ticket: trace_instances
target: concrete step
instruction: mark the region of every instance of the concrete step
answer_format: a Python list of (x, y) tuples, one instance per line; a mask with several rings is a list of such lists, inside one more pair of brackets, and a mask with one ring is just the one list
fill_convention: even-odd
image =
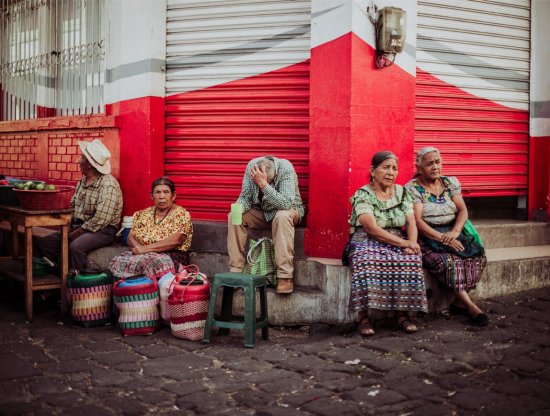
[(550, 223), (540, 222), (510, 221), (498, 220), (473, 220), (472, 222), (475, 226), (484, 244), (487, 249), (510, 247), (518, 247), (529, 246), (546, 245), (550, 244)]
[(539, 288), (545, 286), (550, 285), (550, 245), (539, 245), (537, 246), (500, 248), (487, 250), (488, 265), (480, 282), (472, 293), (472, 297), (480, 299), (489, 298), (506, 295), (530, 289)]

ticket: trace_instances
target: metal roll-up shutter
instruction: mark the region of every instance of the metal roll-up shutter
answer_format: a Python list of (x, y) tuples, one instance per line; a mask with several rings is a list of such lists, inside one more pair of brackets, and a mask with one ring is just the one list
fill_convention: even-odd
[(415, 150), (430, 145), (438, 147), (442, 154), (445, 175), (459, 176), (465, 196), (526, 195), (528, 186), (529, 84), (530, 42), (530, 0), (418, 0), (418, 7)]
[(309, 74), (311, 1), (260, 0), (256, 1), (234, 0), (168, 0), (167, 21), (166, 139), (165, 148), (165, 172), (176, 182), (179, 202), (190, 211), (194, 219), (226, 221), (230, 205), (238, 196), (246, 163), (252, 158), (269, 154), (290, 160), (296, 168), (303, 200), (307, 202), (309, 135)]

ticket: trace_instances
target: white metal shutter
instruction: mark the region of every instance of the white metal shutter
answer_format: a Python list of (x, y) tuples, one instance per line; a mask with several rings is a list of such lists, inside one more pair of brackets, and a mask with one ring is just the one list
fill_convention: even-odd
[(240, 192), (242, 177), (247, 161), (257, 156), (269, 154), (288, 159), (294, 164), (298, 174), (303, 198), (307, 200), (309, 132), (309, 69), (310, 47), (310, 1), (266, 0), (256, 1), (234, 0), (168, 0), (167, 22), (166, 140), (165, 172), (177, 182), (180, 203), (190, 210), (195, 219), (226, 220), (230, 203), (234, 201)]
[(415, 150), (430, 145), (438, 147), (442, 153), (445, 174), (459, 176), (466, 196), (526, 195), (528, 184), (529, 77), (530, 47), (530, 0), (418, 0), (416, 119)]

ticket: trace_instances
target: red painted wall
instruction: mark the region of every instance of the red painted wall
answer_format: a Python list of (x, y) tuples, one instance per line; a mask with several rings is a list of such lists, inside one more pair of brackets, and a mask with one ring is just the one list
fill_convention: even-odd
[(543, 137), (530, 137), (529, 182), (529, 188), (528, 207), (529, 219), (545, 220), (544, 215), (546, 216), (546, 221), (550, 220), (550, 135)]
[(414, 104), (415, 78), (396, 65), (381, 70), (374, 67), (374, 50), (356, 35), (351, 33), (313, 49), (311, 60), (310, 139), (310, 180), (309, 213), (306, 233), (305, 250), (309, 256), (339, 258), (347, 240), (349, 228), (347, 221), (351, 208), (349, 199), (355, 190), (369, 181), (369, 168), (372, 155), (380, 150), (393, 150), (400, 159), (399, 183), (404, 184), (413, 174)]
[(163, 175), (164, 169), (164, 98), (156, 97), (145, 97), (143, 98), (124, 101), (106, 106), (106, 113), (116, 117), (120, 138), (120, 171), (119, 180), (124, 196), (124, 202), (123, 215), (130, 215), (137, 210), (142, 209), (151, 205), (150, 187), (154, 179)]

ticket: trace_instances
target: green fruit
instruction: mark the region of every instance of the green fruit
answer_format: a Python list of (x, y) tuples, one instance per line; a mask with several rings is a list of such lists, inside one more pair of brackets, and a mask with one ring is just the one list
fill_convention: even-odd
[(32, 190), (36, 189), (37, 185), (37, 184), (33, 182), (29, 185), (29, 189)]
[(43, 190), (45, 189), (45, 185), (44, 183), (41, 183), (37, 184), (35, 189), (38, 190)]
[(19, 183), (15, 185), (17, 189), (21, 190), (24, 189), (25, 185), (25, 183)]
[(49, 184), (45, 186), (45, 190), (56, 190), (56, 186), (52, 184)]

